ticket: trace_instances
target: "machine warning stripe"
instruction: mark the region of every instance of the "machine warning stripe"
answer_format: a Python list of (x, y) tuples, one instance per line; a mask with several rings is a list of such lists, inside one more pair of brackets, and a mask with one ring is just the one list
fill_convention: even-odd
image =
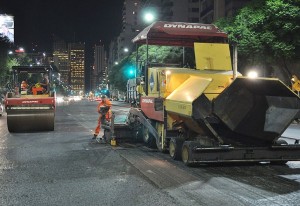
[(31, 109), (29, 110), (34, 109), (38, 109), (36, 110), (45, 109), (52, 109), (52, 107), (10, 107), (10, 109), (15, 110), (22, 110)]
[(7, 105), (13, 105), (30, 104), (53, 104), (55, 102), (54, 98), (47, 98), (31, 99), (21, 99), (15, 98), (13, 99), (7, 99), (6, 102), (7, 100)]

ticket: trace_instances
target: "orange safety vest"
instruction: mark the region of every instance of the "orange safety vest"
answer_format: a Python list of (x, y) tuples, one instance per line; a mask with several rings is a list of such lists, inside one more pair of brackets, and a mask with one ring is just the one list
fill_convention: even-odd
[(108, 120), (110, 120), (112, 115), (111, 109), (112, 103), (108, 100), (107, 99), (104, 101), (101, 100), (97, 107), (97, 111), (99, 112), (100, 111), (100, 107), (103, 106), (107, 106), (109, 107), (109, 111), (106, 113), (105, 118)]

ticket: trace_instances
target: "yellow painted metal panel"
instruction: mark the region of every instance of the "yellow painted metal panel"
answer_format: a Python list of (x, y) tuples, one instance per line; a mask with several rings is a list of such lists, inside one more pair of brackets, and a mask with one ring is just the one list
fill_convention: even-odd
[(39, 95), (21, 95), (23, 99), (24, 98), (42, 98), (49, 97), (49, 94), (41, 94)]
[(191, 116), (192, 114), (192, 105), (193, 101), (201, 95), (205, 90), (211, 82), (213, 80), (210, 78), (203, 78), (196, 76), (190, 76), (187, 80), (171, 93), (166, 99), (166, 110), (172, 112), (183, 115), (187, 116)]
[(196, 62), (196, 68), (200, 70), (228, 70), (232, 70), (231, 60), (229, 46), (228, 44), (205, 43), (204, 43), (194, 43), (195, 56)]
[(192, 114), (192, 105), (191, 103), (179, 102), (181, 101), (166, 100), (165, 102), (166, 106), (166, 110), (169, 112), (173, 112), (179, 114), (179, 115), (188, 116), (190, 117)]
[[(200, 78), (205, 78), (212, 79), (212, 81), (209, 85), (204, 92), (209, 100), (216, 98), (227, 86), (231, 84), (233, 76), (232, 71), (208, 70), (199, 70), (183, 68), (176, 68), (165, 67), (161, 68), (149, 68), (149, 79), (151, 79), (151, 74), (153, 74), (153, 78), (151, 83), (152, 91), (149, 84), (148, 92), (149, 90), (148, 97), (157, 97), (159, 96), (165, 98), (169, 96), (172, 92), (180, 86), (188, 79), (192, 76), (196, 76)], [(198, 86), (198, 82), (194, 85)]]
[(295, 91), (300, 92), (300, 81), (296, 75), (291, 76), (294, 77), (292, 79), (293, 83), (292, 86), (292, 90)]

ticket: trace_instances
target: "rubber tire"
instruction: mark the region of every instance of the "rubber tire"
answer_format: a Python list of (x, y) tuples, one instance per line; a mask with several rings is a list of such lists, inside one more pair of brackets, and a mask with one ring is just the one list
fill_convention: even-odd
[(167, 152), (167, 149), (164, 147), (163, 149), (161, 143), (157, 141), (162, 141), (161, 140), (162, 137), (158, 137), (160, 138), (160, 140), (156, 141), (155, 139), (156, 146), (158, 150), (159, 151), (165, 153)]
[(142, 134), (143, 141), (146, 145), (152, 148), (155, 148), (156, 146), (156, 141), (153, 135), (150, 133), (148, 128), (144, 126), (143, 127), (142, 132), (143, 136)]
[(187, 166), (192, 166), (192, 164), (190, 162), (190, 151), (191, 153), (189, 145), (185, 144), (182, 146), (182, 148), (181, 155), (183, 163)]
[[(270, 161), (270, 164), (275, 165), (284, 165), (289, 161)], [(284, 140), (277, 140), (275, 143), (275, 145), (288, 145), (288, 143)]]
[(182, 160), (182, 156), (181, 155), (182, 151), (182, 147), (184, 140), (180, 138), (171, 138), (170, 142), (169, 143), (169, 153), (172, 159), (177, 160)]

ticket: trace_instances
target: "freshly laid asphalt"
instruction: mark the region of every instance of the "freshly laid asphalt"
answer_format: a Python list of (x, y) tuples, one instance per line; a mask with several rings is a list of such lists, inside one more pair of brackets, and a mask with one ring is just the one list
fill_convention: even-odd
[[(300, 199), (300, 162), (294, 161), (282, 166), (266, 164), (235, 164), (193, 167), (186, 167), (179, 161), (172, 160), (168, 155), (146, 147), (142, 144), (124, 144), (113, 147), (108, 144), (99, 144), (91, 140), (98, 116), (96, 109), (97, 102), (90, 102), (85, 100), (80, 102), (62, 103), (57, 107), (55, 128), (54, 132), (18, 133), (8, 133), (6, 123), (6, 116), (0, 117), (0, 205), (129, 205), (231, 205), (299, 205)], [(130, 105), (120, 102), (114, 102), (113, 110), (117, 116), (116, 121), (123, 121)], [(292, 124), (283, 136), (299, 138), (300, 124)]]

